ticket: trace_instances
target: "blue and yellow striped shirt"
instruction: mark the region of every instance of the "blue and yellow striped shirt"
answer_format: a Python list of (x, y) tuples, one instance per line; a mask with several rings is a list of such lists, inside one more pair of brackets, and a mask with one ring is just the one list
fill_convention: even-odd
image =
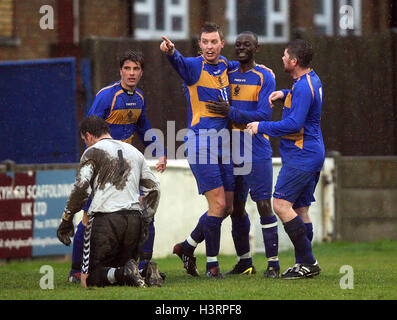
[[(135, 91), (130, 93), (126, 90), (122, 88), (120, 81), (119, 81), (103, 88), (98, 92), (90, 109), (87, 115), (96, 115), (104, 119), (108, 124), (113, 138), (131, 144), (134, 136), (137, 133), (145, 147), (146, 147), (158, 139), (154, 135), (151, 140), (145, 141), (144, 137), (147, 130), (152, 129), (149, 121), (146, 116), (146, 105), (144, 96), (142, 91), (136, 88)], [(160, 156), (164, 155), (164, 148), (159, 144), (156, 150), (156, 156)]]
[[(228, 117), (233, 121), (232, 125), (232, 129), (241, 131), (246, 129), (246, 124), (255, 121), (270, 120), (272, 115), (272, 109), (269, 104), (268, 100), (269, 96), (275, 89), (275, 80), (270, 71), (262, 67), (257, 66), (252, 69), (244, 73), (239, 72), (237, 68), (229, 73), (229, 79), (231, 90), (231, 105)], [(232, 143), (233, 153), (238, 152), (241, 157), (248, 158), (244, 151), (245, 147), (252, 157), (250, 161), (259, 161), (272, 158), (272, 149), (267, 135), (263, 134), (257, 134), (252, 137), (252, 144), (251, 148), (245, 145), (244, 133), (240, 132), (240, 145)]]
[(325, 151), (321, 129), (322, 95), (322, 85), (321, 81), (315, 72), (311, 71), (294, 80), (294, 84), (291, 90), (283, 90), (284, 94), (284, 106), (281, 121), (274, 122), (266, 121), (260, 122), (258, 129), (258, 133), (264, 133), (276, 137), (281, 137), (280, 146), (280, 152), (283, 164), (298, 169), (306, 171), (317, 172), (321, 171), (325, 157)]
[(184, 57), (175, 49), (174, 55), (167, 57), (171, 64), (178, 73), (184, 82), (185, 94), (188, 106), (187, 117), (187, 126), (197, 134), (200, 129), (215, 129), (218, 131), (227, 127), (228, 123), (227, 117), (212, 113), (206, 108), (206, 104), (209, 100), (218, 101), (218, 97), (222, 97), (224, 101), (229, 101), (230, 92), (227, 70), (236, 66), (236, 63), (230, 62), (224, 57), (220, 56), (218, 64), (209, 64), (202, 56), (192, 57)]

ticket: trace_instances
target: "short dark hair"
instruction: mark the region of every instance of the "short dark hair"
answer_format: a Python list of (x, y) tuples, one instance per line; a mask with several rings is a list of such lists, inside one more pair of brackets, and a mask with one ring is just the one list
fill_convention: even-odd
[(84, 136), (88, 133), (92, 134), (94, 137), (98, 138), (105, 134), (110, 134), (110, 130), (108, 125), (104, 119), (100, 117), (95, 115), (92, 115), (85, 118), (80, 122), (79, 129), (79, 134)]
[(131, 50), (127, 51), (121, 56), (119, 60), (120, 68), (121, 69), (126, 61), (131, 61), (137, 63), (139, 62), (142, 69), (143, 71), (144, 67), (144, 60), (143, 53), (139, 51), (138, 51)]
[(257, 34), (251, 31), (244, 31), (240, 33), (240, 35), (239, 33), (237, 37), (241, 35), (250, 35), (254, 38), (255, 42), (255, 45), (258, 45), (258, 38)]
[(213, 22), (205, 22), (200, 31), (199, 38), (200, 40), (201, 38), (202, 33), (207, 33), (218, 32), (219, 35), (221, 40), (225, 39), (222, 31), (219, 25)]
[(288, 43), (286, 47), (287, 51), (289, 54), (291, 59), (296, 58), (299, 66), (303, 68), (305, 68), (309, 67), (314, 55), (313, 49), (310, 43), (306, 41), (301, 39), (297, 39), (292, 41)]

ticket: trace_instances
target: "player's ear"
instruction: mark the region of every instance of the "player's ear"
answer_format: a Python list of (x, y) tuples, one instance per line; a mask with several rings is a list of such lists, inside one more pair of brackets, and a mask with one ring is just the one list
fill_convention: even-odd
[(223, 40), (225, 39), (221, 40), (221, 47), (224, 48), (225, 44), (225, 40)]

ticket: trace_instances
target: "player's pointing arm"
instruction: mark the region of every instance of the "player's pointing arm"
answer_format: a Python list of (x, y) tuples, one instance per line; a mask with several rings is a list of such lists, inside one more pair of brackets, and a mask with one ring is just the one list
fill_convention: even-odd
[(162, 36), (163, 41), (162, 42), (160, 45), (160, 49), (162, 52), (167, 54), (171, 56), (174, 54), (175, 45), (169, 39), (164, 36)]

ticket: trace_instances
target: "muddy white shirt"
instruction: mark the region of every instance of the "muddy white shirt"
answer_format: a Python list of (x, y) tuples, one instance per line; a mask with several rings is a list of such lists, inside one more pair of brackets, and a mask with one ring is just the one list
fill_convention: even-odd
[(141, 190), (143, 194), (148, 215), (153, 216), (157, 210), (160, 194), (159, 183), (148, 167), (141, 152), (131, 145), (114, 139), (103, 139), (92, 146), (86, 149), (81, 158), (80, 162), (80, 166), (78, 170), (75, 183), (65, 209), (65, 214), (74, 214), (82, 209), (91, 193), (92, 193), (92, 201), (88, 211), (88, 215), (92, 215), (96, 212), (108, 213), (123, 210), (141, 210), (139, 199)]

